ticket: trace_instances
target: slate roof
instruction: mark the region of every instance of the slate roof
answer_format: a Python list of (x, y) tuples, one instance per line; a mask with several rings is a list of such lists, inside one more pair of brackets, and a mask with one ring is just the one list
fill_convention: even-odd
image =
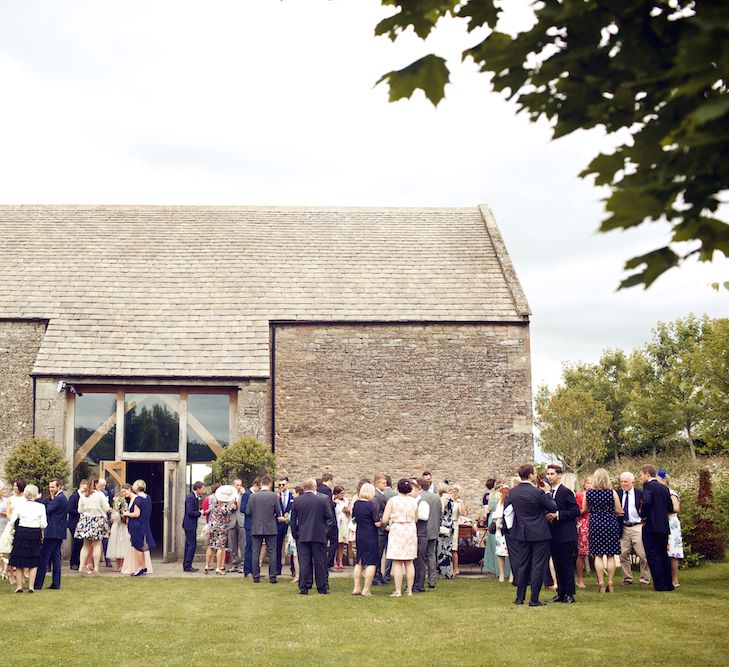
[(166, 206), (0, 206), (0, 319), (39, 318), (50, 321), (33, 370), (36, 375), (118, 377), (219, 378), (265, 377), (269, 375), (269, 321), (526, 321), (530, 311), (489, 208), (485, 207), (449, 209)]

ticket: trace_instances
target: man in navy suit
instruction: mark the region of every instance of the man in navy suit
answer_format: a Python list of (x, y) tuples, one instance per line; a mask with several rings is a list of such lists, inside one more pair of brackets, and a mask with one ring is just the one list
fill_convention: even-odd
[(518, 546), (519, 564), (516, 576), (517, 596), (513, 603), (524, 604), (527, 584), (531, 585), (530, 607), (540, 607), (546, 604), (538, 600), (544, 574), (549, 558), (549, 545), (551, 538), (551, 532), (545, 514), (557, 512), (557, 506), (551, 496), (535, 486), (537, 477), (533, 466), (525, 463), (517, 470), (521, 483), (510, 490), (505, 504), (513, 507), (514, 523), (511, 529), (511, 538)]
[(634, 476), (632, 472), (627, 471), (620, 474), (620, 484), (621, 488), (617, 491), (623, 511), (623, 516), (619, 518), (621, 529), (621, 554), (620, 559), (623, 576), (623, 585), (631, 585), (633, 581), (631, 558), (633, 551), (638, 558), (640, 565), (640, 584), (650, 584), (650, 576), (642, 536), (642, 521), (640, 515), (640, 509), (642, 502), (642, 491), (634, 487)]
[(62, 490), (63, 484), (60, 479), (54, 479), (49, 484), (50, 498), (46, 505), (47, 525), (44, 531), (44, 541), (42, 546), (40, 563), (37, 569), (34, 585), (36, 590), (42, 589), (49, 563), (52, 567), (52, 582), (49, 589), (60, 589), (61, 577), (61, 546), (66, 533), (67, 525), (68, 501)]
[(195, 553), (197, 541), (197, 530), (198, 520), (201, 514), (199, 499), (205, 493), (202, 482), (198, 481), (193, 484), (192, 491), (186, 498), (182, 526), (185, 533), (185, 542), (183, 564), (183, 571), (188, 572), (195, 572), (199, 569), (192, 566)]
[(78, 489), (71, 495), (68, 501), (68, 513), (67, 526), (71, 536), (72, 544), (70, 558), (70, 569), (75, 570), (79, 570), (80, 562), (80, 554), (83, 544), (83, 540), (74, 537), (75, 530), (80, 518), (78, 507), (80, 494), (85, 493), (88, 485), (84, 481), (79, 484)]
[(550, 485), (550, 494), (557, 507), (557, 511), (546, 515), (551, 531), (550, 549), (554, 564), (557, 577), (557, 594), (551, 602), (575, 603), (575, 591), (574, 572), (577, 555), (577, 545), (578, 541), (576, 521), (580, 511), (573, 492), (561, 483), (563, 471), (562, 466), (555, 464), (549, 464), (546, 471), (547, 480)]
[(242, 496), (240, 504), (239, 511), (245, 515), (244, 529), (246, 536), (246, 541), (244, 553), (244, 567), (243, 571), (245, 577), (252, 574), (252, 536), (251, 532), (252, 526), (252, 520), (250, 514), (246, 513), (248, 503), (252, 494), (260, 491), (261, 485), (261, 479), (257, 477), (253, 481), (251, 485)]
[(645, 465), (640, 468), (640, 478), (643, 485), (643, 495), (640, 513), (643, 520), (643, 543), (655, 590), (660, 591), (673, 591), (671, 564), (667, 553), (668, 539), (670, 531), (668, 516), (673, 510), (669, 489), (656, 480), (656, 469), (651, 465)]
[(295, 499), (291, 512), (292, 537), (296, 540), (299, 560), (299, 593), (306, 596), (315, 578), (317, 590), (320, 594), (328, 594), (328, 579), (326, 545), (331, 528), (336, 525), (330, 502), (326, 494), (315, 493), (316, 485), (315, 480), (306, 480), (302, 485), (304, 493)]
[[(328, 473), (324, 473), (321, 479), (321, 483), (316, 490), (318, 494), (328, 496), (333, 516), (335, 513), (335, 504), (333, 500), (333, 490), (334, 484), (332, 474)], [(329, 542), (327, 564), (328, 569), (333, 567), (338, 543), (338, 529), (335, 521), (333, 525), (330, 529), (327, 537)]]
[[(286, 522), (286, 515), (290, 513), (293, 503), (293, 494), (288, 488), (288, 476), (281, 476), (278, 481), (278, 486), (277, 497), (281, 514), (279, 518), (276, 555), (276, 569), (277, 575), (281, 575), (282, 571), (282, 562), (283, 558), (282, 553), (283, 547), (288, 529)], [(291, 571), (293, 576), (293, 559), (291, 565)]]

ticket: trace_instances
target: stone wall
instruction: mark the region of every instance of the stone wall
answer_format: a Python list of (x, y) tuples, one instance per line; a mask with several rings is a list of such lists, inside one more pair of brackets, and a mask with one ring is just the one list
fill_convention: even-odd
[(418, 475), (429, 469), (436, 480), (446, 479), (462, 484), (470, 504), (480, 501), (484, 479), (496, 473), (513, 473), (520, 462), (533, 460), (529, 334), (527, 325), (438, 324), (354, 325), (280, 325), (275, 328), (275, 449), (282, 467), (294, 481), (329, 470), (351, 492), (357, 479), (381, 471), (394, 477)]
[(3, 477), (4, 461), (8, 453), (18, 442), (31, 436), (33, 431), (33, 382), (30, 376), (46, 327), (45, 322), (33, 321), (0, 321), (0, 478)]
[(65, 450), (65, 428), (67, 396), (65, 392), (57, 392), (57, 380), (49, 379), (38, 379), (36, 385), (36, 417), (35, 431), (38, 436), (45, 437), (53, 441)]
[(271, 431), (269, 417), (270, 412), (269, 407), (270, 397), (268, 380), (251, 380), (242, 382), (238, 394), (237, 417), (237, 428), (238, 436), (251, 436), (265, 443), (270, 443), (270, 435)]

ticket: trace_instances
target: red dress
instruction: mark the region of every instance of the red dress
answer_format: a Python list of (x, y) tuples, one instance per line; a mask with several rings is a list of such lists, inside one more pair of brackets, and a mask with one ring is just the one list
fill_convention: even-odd
[[(583, 514), (580, 514), (577, 519), (578, 547), (578, 556), (585, 556), (589, 554), (588, 530), (589, 522), (589, 511), (587, 511)], [(579, 491), (575, 495), (576, 500), (579, 507), (582, 508), (584, 493), (583, 491)]]

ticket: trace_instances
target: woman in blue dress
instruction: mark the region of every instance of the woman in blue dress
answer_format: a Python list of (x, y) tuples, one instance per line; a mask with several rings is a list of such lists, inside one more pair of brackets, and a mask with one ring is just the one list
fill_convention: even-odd
[(152, 499), (146, 495), (146, 483), (142, 480), (138, 480), (130, 487), (127, 483), (123, 487), (129, 500), (129, 510), (124, 514), (129, 518), (128, 529), (135, 562), (131, 576), (141, 576), (147, 574), (147, 569), (145, 565), (145, 553), (156, 546), (151, 530), (150, 524), (152, 507)]
[[(378, 529), (381, 523), (378, 519), (378, 512), (372, 500), (376, 491), (371, 483), (365, 483), (361, 487), (356, 501), (352, 509), (352, 519), (356, 525), (356, 563), (353, 574), (354, 580), (353, 595), (371, 596), (370, 590), (379, 558), (378, 539)], [(361, 587), (360, 579), (364, 571), (364, 586)]]

